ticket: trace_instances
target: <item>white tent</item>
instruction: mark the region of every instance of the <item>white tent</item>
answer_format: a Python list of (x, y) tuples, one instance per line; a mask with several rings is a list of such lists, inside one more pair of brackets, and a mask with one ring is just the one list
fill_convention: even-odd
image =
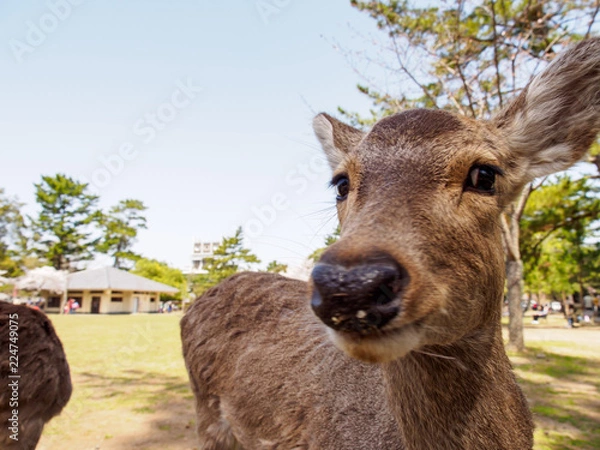
[(9, 280), (6, 278), (1, 275), (3, 275), (7, 273), (6, 271), (0, 270), (0, 286), (4, 285), (4, 284), (8, 283)]
[(64, 292), (66, 288), (68, 271), (60, 271), (48, 266), (43, 266), (45, 267), (36, 268), (29, 271), (24, 275), (17, 279), (16, 286), (19, 289), (38, 292), (43, 290), (59, 294)]

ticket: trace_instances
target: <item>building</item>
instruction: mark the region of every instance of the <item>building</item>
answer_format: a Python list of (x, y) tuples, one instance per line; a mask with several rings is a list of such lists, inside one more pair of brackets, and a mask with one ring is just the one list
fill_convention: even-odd
[(160, 308), (160, 294), (176, 294), (179, 289), (128, 272), (111, 267), (96, 269), (86, 270), (69, 274), (66, 281), (67, 294), (56, 294), (45, 290), (46, 304), (45, 311), (59, 313), (65, 299), (72, 298), (80, 304), (79, 313), (121, 313), (158, 312)]
[(212, 257), (214, 255), (214, 251), (220, 246), (220, 242), (207, 242), (195, 241), (193, 244), (193, 253), (191, 259), (192, 264), (191, 269), (187, 272), (190, 274), (194, 274), (205, 273), (204, 267), (206, 262), (206, 258)]

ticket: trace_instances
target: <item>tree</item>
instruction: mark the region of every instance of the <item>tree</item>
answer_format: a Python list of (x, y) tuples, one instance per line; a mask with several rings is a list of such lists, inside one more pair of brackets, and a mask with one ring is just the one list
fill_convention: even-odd
[(575, 180), (568, 176), (562, 175), (552, 182), (541, 186), (532, 192), (521, 220), (522, 237), (521, 242), (521, 252), (525, 269), (525, 281), (530, 290), (547, 293), (560, 293), (564, 300), (567, 292), (579, 291), (581, 297), (584, 293), (584, 285), (596, 285), (596, 264), (598, 248), (597, 241), (597, 220), (600, 216), (600, 190), (587, 176)]
[[(541, 69), (564, 47), (592, 34), (597, 29), (599, 8), (597, 0), (577, 0), (570, 2), (551, 0), (490, 0), (445, 2), (418, 8), (410, 1), (364, 2), (351, 0), (351, 4), (376, 20), (378, 29), (385, 33), (385, 42), (381, 44), (383, 57), (378, 60), (366, 58), (370, 63), (375, 63), (386, 72), (385, 80), (396, 79), (398, 87), (394, 90), (382, 89), (366, 75), (362, 74), (365, 82), (357, 88), (372, 100), (374, 107), (367, 118), (339, 108), (355, 125), (366, 125), (381, 117), (409, 108), (422, 107), (450, 109), (466, 116), (482, 119), (488, 118), (522, 90), (532, 75)], [(521, 301), (523, 269), (519, 246), (519, 220), (529, 194), (527, 189), (518, 201), (510, 207), (502, 223), (507, 253), (507, 279), (510, 317), (509, 332), (509, 345), (518, 350), (523, 350)]]
[(275, 273), (279, 274), (280, 273), (284, 273), (288, 270), (288, 265), (286, 264), (280, 263), (275, 260), (269, 263), (266, 269), (267, 272)]
[(20, 210), (23, 205), (15, 199), (7, 197), (4, 192), (4, 189), (0, 188), (0, 270), (4, 271), (8, 277), (15, 277), (23, 274), (22, 267), (23, 260), (27, 255), (27, 240), (24, 233), (25, 227), (25, 222)]
[(132, 251), (139, 230), (147, 228), (146, 223), (146, 219), (142, 214), (147, 208), (142, 201), (131, 199), (121, 200), (116, 206), (111, 207), (107, 214), (102, 214), (100, 225), (102, 230), (103, 236), (97, 246), (97, 250), (101, 253), (109, 254), (114, 259), (113, 266), (120, 269), (127, 268), (124, 260), (135, 261), (141, 257)]
[(214, 252), (212, 257), (206, 258), (204, 266), (206, 273), (196, 275), (193, 279), (193, 290), (196, 295), (200, 295), (211, 287), (232, 275), (242, 270), (248, 270), (260, 262), (257, 256), (251, 253), (249, 249), (244, 248), (242, 228), (240, 226), (232, 237), (224, 237), (220, 245)]
[(324, 241), (325, 246), (318, 249), (309, 255), (309, 259), (313, 261), (314, 263), (318, 262), (325, 250), (331, 245), (339, 240), (341, 231), (339, 224), (331, 235), (327, 235)]
[(352, 6), (367, 13), (377, 21), (378, 28), (386, 34), (387, 40), (380, 45), (384, 57), (379, 60), (367, 59), (383, 68), (389, 75), (393, 75), (399, 88), (394, 92), (380, 90), (374, 81), (365, 76), (367, 83), (358, 86), (359, 90), (371, 98), (375, 106), (370, 120), (353, 113), (348, 114), (361, 124), (408, 108), (422, 107), (451, 109), (468, 116), (486, 118), (522, 89), (531, 77), (562, 48), (591, 34), (597, 25), (598, 6), (596, 0), (578, 0), (570, 2), (551, 0), (491, 0), (440, 2), (434, 6), (416, 7), (411, 1), (363, 2), (351, 0)]
[(36, 201), (41, 209), (38, 216), (32, 223), (32, 227), (34, 234), (34, 240), (37, 244), (36, 252), (53, 267), (58, 270), (76, 270), (79, 262), (92, 259), (93, 253), (99, 239), (92, 238), (91, 226), (99, 221), (100, 214), (96, 207), (98, 197), (88, 192), (88, 184), (78, 182), (62, 173), (54, 176), (42, 176), (42, 182), (34, 185), (36, 190)]
[(600, 190), (587, 176), (576, 179), (563, 174), (551, 182), (547, 182), (532, 190), (521, 219), (521, 238), (520, 246), (524, 261), (534, 266), (536, 261), (542, 254), (541, 244), (548, 238), (560, 232), (580, 230), (584, 233), (583, 238), (593, 238), (594, 229), (592, 225), (600, 216)]
[(166, 263), (152, 259), (140, 258), (135, 262), (135, 266), (131, 271), (131, 273), (180, 289), (177, 294), (161, 294), (161, 300), (176, 299), (181, 300), (187, 297), (188, 289), (187, 279), (181, 270), (171, 267)]
[(571, 282), (571, 276), (575, 269), (575, 265), (571, 253), (566, 249), (561, 241), (554, 237), (549, 237), (539, 246), (543, 248), (534, 264), (528, 264), (529, 261), (524, 260), (525, 274), (525, 287), (527, 291), (542, 294), (559, 294), (562, 299), (566, 298), (566, 293), (573, 291), (573, 285)]

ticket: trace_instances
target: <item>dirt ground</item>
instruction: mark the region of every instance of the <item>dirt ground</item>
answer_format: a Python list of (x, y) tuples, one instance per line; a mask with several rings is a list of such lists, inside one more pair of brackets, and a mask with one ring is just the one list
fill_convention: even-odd
[(133, 415), (124, 409), (114, 410), (100, 410), (86, 414), (89, 426), (70, 429), (68, 436), (60, 435), (44, 434), (37, 448), (39, 450), (147, 450), (197, 450), (198, 446), (195, 432), (193, 425), (194, 419), (192, 400), (185, 402), (170, 402), (161, 405), (160, 409), (152, 413)]
[[(74, 385), (81, 387), (65, 411), (48, 424), (37, 450), (194, 450), (199, 448), (196, 439), (193, 399), (185, 378), (179, 372), (171, 378), (162, 374), (150, 377), (148, 371), (139, 371), (133, 367), (117, 376), (100, 376), (82, 369), (73, 371)], [(600, 350), (600, 327), (573, 329), (564, 329), (562, 321), (538, 326), (526, 324), (525, 337), (527, 344), (535, 347), (537, 343), (571, 343), (576, 346), (580, 343), (595, 343)], [(114, 399), (132, 397), (127, 404), (109, 402)], [(517, 356), (515, 362), (518, 367), (521, 356)], [(598, 358), (598, 352), (594, 352), (590, 357)]]
[(576, 346), (579, 344), (588, 344), (595, 343), (599, 346), (598, 351), (592, 354), (597, 357), (600, 353), (600, 327), (596, 326), (591, 326), (572, 329), (568, 329), (562, 326), (562, 319), (558, 324), (535, 326), (526, 325), (524, 331), (524, 336), (526, 345), (532, 345), (537, 342), (571, 342)]

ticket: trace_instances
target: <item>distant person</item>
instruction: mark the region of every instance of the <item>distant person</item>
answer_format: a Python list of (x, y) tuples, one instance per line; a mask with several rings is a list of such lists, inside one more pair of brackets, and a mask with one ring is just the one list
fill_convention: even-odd
[(575, 306), (574, 302), (572, 298), (571, 298), (567, 301), (564, 313), (567, 320), (567, 328), (573, 328), (574, 324)]
[(64, 311), (65, 314), (70, 314), (72, 311), (72, 307), (75, 299), (69, 298), (65, 306)]
[(540, 311), (533, 315), (532, 325), (533, 324), (539, 324), (539, 319), (546, 318), (548, 318), (547, 317), (549, 313), (550, 307), (547, 303)]
[(77, 300), (74, 300), (71, 306), (70, 314), (71, 313), (76, 313), (77, 311), (80, 307), (79, 302), (78, 304)]

